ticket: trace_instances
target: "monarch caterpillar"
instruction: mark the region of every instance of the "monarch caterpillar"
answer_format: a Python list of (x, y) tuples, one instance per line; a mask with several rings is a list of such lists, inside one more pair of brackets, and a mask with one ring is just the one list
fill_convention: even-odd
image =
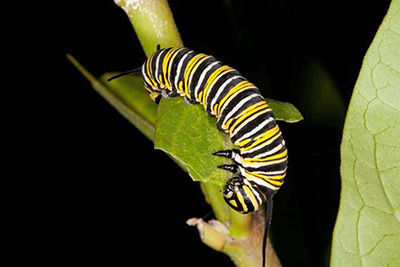
[(168, 48), (162, 49), (158, 46), (157, 51), (153, 53), (141, 67), (121, 73), (108, 79), (108, 81), (129, 74), (142, 74), (145, 89), (149, 92), (151, 98), (158, 103), (162, 97), (168, 98), (176, 96), (182, 96), (188, 104), (201, 104), (209, 115), (216, 117), (218, 129), (229, 135), (232, 142), (238, 149), (216, 151), (213, 155), (232, 159), (233, 163), (217, 166), (237, 175), (227, 180), (222, 194), (227, 204), (236, 211), (244, 214), (257, 211), (265, 201), (267, 205), (266, 218), (266, 225), (263, 241), (263, 267), (265, 263), (265, 253), (269, 227), (272, 215), (273, 197), (283, 183), (287, 168), (288, 158), (286, 146), (272, 110), (261, 95), (257, 87), (244, 78), (238, 71), (222, 63), (212, 56), (201, 53), (197, 53), (187, 48)]

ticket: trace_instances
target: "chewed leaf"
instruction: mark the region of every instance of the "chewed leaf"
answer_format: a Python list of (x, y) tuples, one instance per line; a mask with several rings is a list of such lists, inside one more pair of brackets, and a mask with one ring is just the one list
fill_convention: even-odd
[(331, 266), (400, 266), (400, 1), (394, 0), (366, 55), (356, 84), (354, 89), (345, 124), (341, 149), (341, 165), (342, 187), (340, 206), (333, 236)]
[[(216, 168), (219, 165), (224, 164), (224, 159), (211, 155), (214, 152), (225, 149), (230, 149), (232, 146), (229, 136), (219, 131), (216, 126), (216, 119), (212, 117), (208, 116), (201, 105), (187, 105), (181, 97), (170, 99), (162, 99), (157, 116), (155, 139), (155, 147), (166, 152), (183, 163), (194, 181), (209, 182), (222, 186), (229, 175), (229, 173)], [(277, 118), (283, 118), (287, 121), (294, 122), (300, 119), (301, 115), (294, 106), (288, 103), (284, 103), (274, 100), (267, 100), (273, 109)]]
[(285, 102), (283, 102), (271, 99), (266, 99), (266, 100), (268, 104), (272, 109), (274, 113), (276, 120), (284, 121), (290, 123), (298, 122), (299, 121), (303, 120), (303, 117), (299, 111), (293, 104)]
[(160, 149), (164, 151), (183, 162), (192, 179), (196, 181), (209, 182), (222, 186), (226, 178), (226, 171), (215, 168), (219, 165), (225, 164), (223, 159), (212, 155), (213, 152), (224, 149), (230, 148), (230, 142), (222, 132), (218, 131), (215, 119), (208, 116), (201, 105), (187, 105), (182, 98), (178, 97), (172, 99), (163, 99), (160, 104), (157, 116), (155, 139), (155, 148)]

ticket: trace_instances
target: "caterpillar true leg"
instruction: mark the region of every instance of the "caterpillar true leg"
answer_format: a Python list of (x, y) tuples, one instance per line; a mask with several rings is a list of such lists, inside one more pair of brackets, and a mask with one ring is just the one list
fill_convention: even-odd
[(226, 164), (218, 166), (217, 167), (231, 172), (235, 174), (238, 174), (239, 173), (239, 169), (238, 165), (234, 164)]
[(164, 90), (162, 91), (161, 92), (161, 96), (165, 98), (170, 98), (175, 96), (177, 95), (172, 92), (169, 92), (165, 90)]
[(223, 150), (217, 151), (212, 154), (213, 155), (221, 157), (229, 158), (233, 159), (238, 153), (239, 155), (239, 150), (235, 149), (231, 149), (233, 150)]
[(185, 96), (184, 99), (185, 103), (190, 104), (188, 105), (193, 105), (197, 102), (196, 101), (195, 99), (191, 99)]

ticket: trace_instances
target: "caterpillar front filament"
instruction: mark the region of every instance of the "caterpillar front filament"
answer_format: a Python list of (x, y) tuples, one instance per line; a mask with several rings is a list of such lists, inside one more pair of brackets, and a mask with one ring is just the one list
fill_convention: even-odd
[(227, 204), (236, 211), (246, 214), (258, 210), (265, 201), (267, 205), (266, 228), (264, 233), (263, 248), (263, 267), (265, 263), (265, 249), (272, 212), (272, 199), (283, 183), (286, 175), (288, 160), (288, 155), (284, 139), (275, 118), (272, 110), (260, 93), (257, 87), (246, 79), (236, 70), (226, 65), (209, 55), (197, 53), (187, 48), (171, 48), (157, 49), (140, 68), (125, 72), (110, 78), (109, 80), (125, 75), (134, 73), (142, 75), (145, 89), (149, 92), (151, 98), (158, 103), (161, 97), (169, 98), (176, 96), (182, 96), (188, 104), (202, 104), (207, 114), (216, 118), (218, 129), (229, 135), (232, 142), (237, 148), (230, 150), (216, 151), (213, 155), (232, 159), (232, 164), (221, 165), (217, 167), (234, 173), (234, 177), (227, 180), (222, 194)]

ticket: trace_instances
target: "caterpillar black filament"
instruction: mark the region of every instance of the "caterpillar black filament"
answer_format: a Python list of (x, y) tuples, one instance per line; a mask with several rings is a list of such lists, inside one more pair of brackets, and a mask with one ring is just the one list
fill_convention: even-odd
[(263, 267), (265, 263), (265, 253), (268, 231), (272, 215), (272, 198), (283, 183), (287, 168), (288, 158), (287, 150), (280, 130), (275, 120), (273, 112), (260, 93), (257, 87), (244, 78), (238, 71), (226, 65), (209, 55), (197, 53), (187, 48), (169, 48), (159, 49), (149, 57), (142, 67), (111, 77), (110, 80), (129, 74), (142, 74), (145, 89), (150, 93), (151, 98), (158, 103), (161, 97), (167, 97), (182, 96), (188, 104), (201, 104), (209, 115), (216, 117), (218, 129), (229, 135), (232, 142), (238, 149), (218, 151), (212, 154), (232, 159), (233, 163), (217, 167), (233, 172), (236, 176), (227, 180), (223, 193), (226, 203), (235, 210), (241, 213), (248, 213), (258, 210), (265, 201), (267, 205), (266, 226), (263, 243)]

